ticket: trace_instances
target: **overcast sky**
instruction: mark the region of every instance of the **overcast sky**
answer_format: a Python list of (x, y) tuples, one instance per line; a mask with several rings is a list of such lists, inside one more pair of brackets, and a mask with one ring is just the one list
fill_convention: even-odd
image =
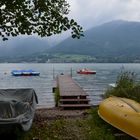
[[(114, 20), (122, 20), (135, 21), (139, 21), (140, 23), (140, 0), (67, 0), (67, 1), (70, 5), (70, 10), (69, 17), (72, 18), (80, 24), (83, 28), (83, 30), (86, 30), (98, 25)], [(70, 34), (66, 32), (61, 35), (57, 35), (50, 38), (50, 40), (53, 39), (55, 39), (56, 43), (58, 40), (58, 42), (69, 36), (70, 36)]]
[[(70, 10), (69, 17), (74, 19), (82, 26), (84, 30), (88, 29), (97, 25), (99, 25), (106, 22), (119, 19), (133, 21), (140, 21), (140, 0), (67, 0), (70, 5)], [(69, 36), (71, 34), (66, 32), (61, 35), (58, 35), (50, 37), (51, 38), (45, 37), (43, 38), (44, 40), (49, 39), (51, 45), (52, 43), (53, 45), (58, 43)], [(9, 41), (9, 45), (13, 43)], [(15, 39), (10, 39), (13, 40)], [(26, 35), (25, 37), (27, 37)]]
[(70, 17), (73, 18), (81, 25), (86, 29), (90, 28), (99, 24), (113, 20), (120, 19), (132, 21), (140, 21), (140, 0), (67, 0), (70, 5)]

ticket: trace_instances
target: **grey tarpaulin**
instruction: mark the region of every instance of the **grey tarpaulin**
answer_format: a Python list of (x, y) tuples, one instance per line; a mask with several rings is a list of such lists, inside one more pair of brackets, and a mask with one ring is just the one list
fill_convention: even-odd
[(15, 125), (19, 126), (25, 131), (29, 130), (32, 124), (32, 123), (34, 116), (36, 106), (38, 102), (37, 96), (34, 90), (32, 89), (0, 89), (0, 127), (3, 126)]

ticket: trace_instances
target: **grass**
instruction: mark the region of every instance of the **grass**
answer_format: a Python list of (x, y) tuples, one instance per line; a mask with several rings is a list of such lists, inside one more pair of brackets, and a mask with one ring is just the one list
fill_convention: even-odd
[(78, 63), (83, 62), (93, 62), (95, 59), (96, 58), (88, 55), (81, 55), (69, 54), (71, 55), (67, 54), (61, 54), (63, 53), (59, 54), (55, 54), (53, 55), (54, 59), (53, 57), (51, 61), (64, 62), (74, 62)]
[(136, 74), (133, 72), (122, 72), (118, 77), (116, 82), (116, 86), (115, 88), (111, 88), (107, 90), (103, 97), (106, 98), (112, 95), (114, 96), (123, 97), (129, 98), (134, 100), (140, 103), (140, 83), (138, 82), (137, 82), (136, 78)]
[(85, 127), (87, 129), (88, 127), (85, 122), (87, 120), (75, 119), (55, 119), (57, 120), (52, 120), (46, 121), (40, 124), (36, 123), (35, 122), (31, 130), (18, 138), (18, 140), (32, 140), (34, 138), (41, 140), (76, 140), (81, 139), (79, 140), (84, 140), (86, 139), (87, 131), (85, 131)]
[[(121, 132), (102, 120), (98, 115), (97, 113), (98, 107), (97, 107), (89, 110), (88, 109), (88, 114), (86, 117), (78, 118), (64, 118), (52, 120), (46, 120), (39, 122), (34, 122), (32, 127), (31, 130), (23, 134), (18, 136), (18, 140), (31, 140), (35, 139), (40, 140), (116, 140), (116, 138), (114, 134), (119, 133)], [(127, 140), (129, 139), (129, 136), (127, 136)]]

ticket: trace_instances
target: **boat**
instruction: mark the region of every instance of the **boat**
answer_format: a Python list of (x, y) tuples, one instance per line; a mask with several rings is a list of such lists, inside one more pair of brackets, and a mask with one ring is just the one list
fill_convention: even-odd
[(81, 69), (76, 72), (79, 74), (96, 74), (96, 71), (90, 70), (91, 69), (83, 68), (85, 69)]
[(41, 74), (39, 72), (32, 70), (14, 70), (10, 73), (14, 76), (39, 76)]
[(117, 87), (117, 84), (115, 83), (112, 83), (108, 84), (109, 89), (110, 88), (114, 88)]
[(0, 89), (0, 130), (6, 131), (10, 129), (11, 130), (16, 130), (18, 129), (23, 131), (27, 131), (31, 128), (34, 117), (35, 111), (38, 101), (37, 96), (34, 90), (35, 89), (30, 88), (26, 88), (22, 89), (23, 88), (19, 89)]
[(116, 97), (112, 96), (114, 97), (110, 97), (104, 100), (100, 103), (98, 113), (101, 118), (108, 123), (122, 131), (137, 139), (140, 139), (140, 104), (137, 102), (133, 100), (126, 98)]
[(17, 70), (13, 70), (11, 73), (13, 74), (11, 75), (17, 76), (21, 76), (22, 75), (22, 71)]

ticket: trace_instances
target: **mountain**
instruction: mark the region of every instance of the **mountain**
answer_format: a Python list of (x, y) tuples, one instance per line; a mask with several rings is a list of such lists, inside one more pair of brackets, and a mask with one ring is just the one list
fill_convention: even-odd
[(13, 39), (14, 40), (10, 40), (3, 42), (1, 42), (0, 47), (0, 57), (2, 58), (13, 57), (15, 58), (23, 56), (28, 56), (35, 53), (39, 53), (44, 51), (45, 50), (49, 47), (50, 47), (47, 41), (40, 39), (36, 37), (34, 37), (30, 36), (32, 37), (27, 37), (21, 38), (21, 37)]
[(112, 21), (90, 29), (84, 32), (85, 36), (78, 40), (70, 38), (68, 38), (52, 48), (49, 49), (48, 52), (53, 54), (57, 53), (62, 54), (72, 54), (87, 55), (92, 56), (96, 58), (96, 62), (133, 62), (140, 61), (140, 55), (139, 57), (140, 51), (140, 22), (134, 22), (119, 20), (115, 20), (117, 21)]
[[(0, 62), (56, 62), (140, 62), (140, 22), (134, 22), (119, 20), (115, 20), (117, 21), (112, 21), (92, 28), (84, 32), (85, 36), (78, 39), (72, 39), (71, 37), (64, 40), (58, 44), (56, 43), (57, 35), (55, 39), (53, 38), (42, 39), (34, 36), (30, 36), (20, 37), (0, 43)], [(54, 44), (58, 45), (53, 46)]]

